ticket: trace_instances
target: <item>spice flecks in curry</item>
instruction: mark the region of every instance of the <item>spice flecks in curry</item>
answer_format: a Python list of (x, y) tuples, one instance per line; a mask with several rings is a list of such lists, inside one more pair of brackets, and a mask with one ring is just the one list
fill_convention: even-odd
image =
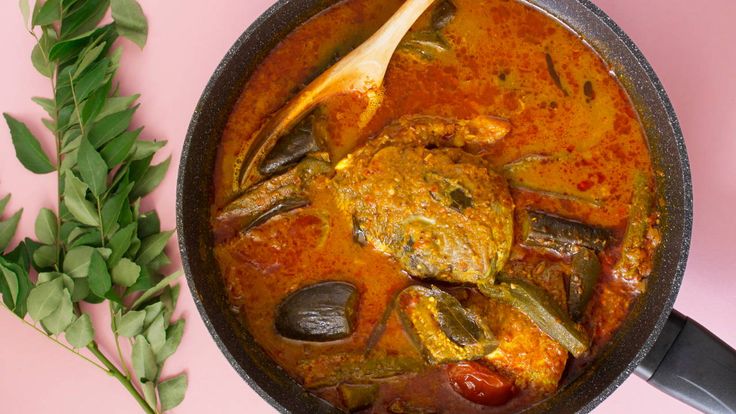
[[(481, 116), (507, 119), (511, 132), (494, 142), (463, 142), (463, 151), (504, 178), (515, 210), (512, 244), (505, 267), (493, 270), (523, 279), (544, 290), (561, 310), (567, 313), (566, 286), (575, 269), (567, 252), (524, 245), (521, 228), (528, 211), (540, 211), (578, 224), (607, 229), (612, 240), (598, 253), (603, 271), (579, 325), (591, 339), (590, 358), (610, 338), (625, 317), (631, 301), (643, 289), (656, 239), (653, 216), (639, 215), (640, 225), (648, 229), (633, 243), (626, 242), (638, 175), (648, 190), (653, 182), (645, 135), (630, 100), (605, 63), (584, 41), (552, 18), (520, 2), (505, 0), (454, 0), (454, 18), (444, 21), (437, 38), (428, 31), (433, 25), (432, 10), (419, 20), (407, 38), (413, 41), (398, 49), (386, 73), (382, 106), (364, 129), (356, 127), (366, 101), (358, 96), (338, 96), (321, 107), (318, 117), (329, 141), (324, 143), (339, 176), (352, 166), (348, 163), (336, 164), (401, 119), (419, 115), (438, 119), (467, 121)], [(345, 391), (334, 386), (353, 382), (378, 384), (371, 412), (515, 412), (555, 391), (570, 359), (566, 350), (516, 307), (483, 296), (471, 286), (442, 285), (469, 312), (479, 315), (498, 340), (498, 347), (482, 359), (483, 364), (514, 383), (514, 397), (499, 407), (477, 405), (453, 391), (445, 367), (428, 365), (396, 312), (389, 313), (383, 333), (367, 353), (366, 346), (399, 292), (413, 284), (428, 282), (409, 276), (412, 265), (431, 263), (413, 260), (409, 249), (404, 261), (396, 248), (415, 249), (420, 236), (399, 240), (387, 239), (383, 253), (374, 247), (375, 233), (368, 226), (356, 235), (359, 217), (351, 216), (335, 195), (336, 182), (328, 175), (315, 174), (298, 191), (309, 200), (308, 205), (273, 217), (241, 234), (218, 243), (215, 251), (233, 306), (252, 335), (280, 366), (310, 389), (343, 409), (348, 409)], [(266, 120), (318, 73), (368, 37), (402, 4), (400, 0), (347, 0), (338, 3), (296, 29), (264, 59), (247, 84), (228, 121), (221, 143), (215, 175), (215, 217), (237, 193), (237, 159)], [(282, 337), (273, 326), (280, 303), (295, 291), (325, 281), (345, 281), (356, 287), (359, 293), (355, 325), (349, 338), (326, 342), (295, 341)], [(472, 205), (473, 190), (458, 180), (434, 180), (421, 169), (412, 170), (428, 180), (421, 186), (437, 193), (424, 204), (448, 200), (448, 215)], [(444, 150), (430, 146), (411, 155), (434, 156)], [(485, 244), (464, 244), (479, 258)], [(441, 46), (425, 50), (415, 47), (428, 39)], [(637, 269), (621, 276), (621, 256), (627, 257), (625, 269)], [(419, 232), (434, 242), (441, 232)], [(388, 199), (373, 200), (380, 211)], [(432, 217), (420, 223), (438, 224)], [(445, 267), (445, 274), (453, 274), (454, 269)]]

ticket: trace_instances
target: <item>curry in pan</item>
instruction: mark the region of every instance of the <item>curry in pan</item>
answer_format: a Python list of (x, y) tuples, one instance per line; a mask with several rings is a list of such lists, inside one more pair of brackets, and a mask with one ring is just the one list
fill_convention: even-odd
[(338, 95), (316, 109), (281, 139), (257, 169), (263, 179), (254, 185), (241, 186), (242, 157), (255, 134), (286, 101), (334, 62), (365, 40), (403, 3), (399, 0), (345, 0), (304, 23), (267, 56), (249, 80), (227, 124), (218, 155), (212, 222), (218, 260), (233, 311), (268, 354), (308, 390), (347, 412), (408, 413), (494, 413), (519, 411), (554, 393), (597, 355), (624, 319), (633, 300), (644, 290), (658, 236), (653, 174), (645, 137), (633, 105), (609, 68), (584, 41), (553, 18), (523, 2), (503, 0), (444, 0), (436, 2), (405, 37), (387, 69), (382, 103), (369, 118), (366, 96)]

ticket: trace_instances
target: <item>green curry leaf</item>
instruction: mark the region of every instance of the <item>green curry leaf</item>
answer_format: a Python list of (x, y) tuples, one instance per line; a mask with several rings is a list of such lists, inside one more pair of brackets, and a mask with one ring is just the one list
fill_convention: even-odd
[(109, 64), (109, 59), (102, 59), (95, 64), (76, 81), (71, 74), (69, 76), (73, 78), (70, 81), (74, 88), (74, 97), (78, 103), (82, 102), (94, 91), (103, 86), (105, 82)]
[(159, 385), (159, 397), (163, 411), (167, 411), (179, 405), (183, 400), (188, 384), (187, 376), (184, 374), (180, 374), (180, 375), (162, 382)]
[(41, 74), (46, 77), (51, 78), (54, 72), (54, 66), (49, 60), (43, 49), (39, 43), (32, 49), (31, 58), (34, 68)]
[(21, 163), (29, 170), (37, 174), (44, 174), (52, 172), (55, 168), (41, 147), (39, 142), (36, 137), (32, 134), (25, 124), (17, 120), (5, 112), (4, 117), (9, 127), (13, 144), (15, 148), (16, 154)]
[(165, 176), (171, 160), (171, 156), (162, 163), (149, 167), (145, 173), (137, 182), (132, 191), (131, 196), (135, 198), (138, 197), (142, 197), (148, 194), (156, 188), (161, 182)]
[(88, 47), (82, 54), (81, 58), (77, 64), (74, 71), (72, 78), (75, 79), (81, 75), (100, 55), (103, 51), (106, 46), (106, 43), (98, 44), (93, 43), (89, 46), (95, 46), (91, 48)]
[(164, 278), (154, 286), (144, 292), (131, 306), (132, 309), (135, 309), (160, 292), (177, 278), (180, 276), (180, 272), (176, 272)]
[(43, 245), (45, 246), (40, 246), (33, 252), (32, 257), (33, 263), (36, 269), (40, 270), (45, 269), (52, 267), (56, 264), (57, 258), (57, 250), (55, 246)]
[(106, 188), (106, 184), (108, 168), (107, 164), (100, 155), (90, 143), (88, 139), (82, 137), (78, 152), (78, 169), (84, 181), (88, 186), (94, 196), (98, 196), (104, 192)]
[(92, 247), (86, 246), (79, 246), (70, 250), (67, 254), (64, 260), (63, 267), (64, 273), (65, 273), (74, 278), (83, 278), (88, 277), (93, 254), (97, 253)]
[(100, 297), (104, 297), (112, 287), (111, 277), (108, 271), (106, 263), (101, 254), (97, 251), (93, 251), (90, 257), (89, 270), (88, 274), (89, 288), (91, 292)]
[(78, 1), (66, 10), (62, 19), (61, 30), (61, 36), (66, 39), (71, 37), (78, 36), (95, 28), (106, 14), (110, 4), (109, 0), (97, 0), (95, 1)]
[(68, 290), (62, 289), (59, 306), (49, 315), (41, 320), (42, 324), (47, 331), (55, 335), (60, 333), (67, 329), (75, 319), (74, 309), (70, 294)]
[(144, 325), (145, 315), (145, 311), (130, 311), (123, 315), (117, 323), (117, 333), (121, 336), (132, 338), (141, 333)]
[(139, 379), (144, 382), (150, 382), (155, 381), (158, 373), (158, 368), (152, 348), (145, 337), (141, 335), (135, 337), (132, 353), (133, 364), (134, 370)]
[(173, 233), (173, 231), (165, 231), (167, 232), (156, 233), (145, 238), (142, 242), (141, 249), (136, 261), (139, 265), (143, 266), (148, 264), (154, 260), (158, 256), (162, 253)]
[(31, 13), (29, 0), (19, 0), (19, 6), (23, 20), (24, 26), (26, 26), (29, 24), (30, 16)]
[(109, 234), (118, 222), (121, 212), (125, 206), (125, 205), (128, 200), (128, 196), (132, 188), (133, 184), (129, 184), (127, 187), (123, 188), (105, 201), (102, 207), (101, 215), (103, 227), (105, 234)]
[(132, 131), (127, 131), (121, 134), (115, 139), (104, 146), (100, 152), (103, 158), (109, 167), (115, 166), (124, 160), (132, 151), (143, 128), (139, 128), (138, 130)]
[(4, 299), (6, 303), (10, 309), (15, 309), (15, 304), (18, 298), (19, 290), (19, 283), (18, 276), (12, 271), (8, 268), (4, 266), (0, 265), (0, 275), (2, 278), (6, 288), (6, 292), (3, 293)]
[[(101, 119), (94, 124), (89, 133), (89, 140), (95, 148), (99, 148), (109, 142), (120, 134), (126, 131), (132, 119), (132, 117), (138, 107), (136, 106), (109, 115)], [(102, 110), (103, 112), (105, 110), (104, 106)]]
[(35, 233), (38, 240), (42, 243), (49, 245), (51, 245), (55, 243), (57, 236), (57, 218), (54, 212), (46, 208), (42, 208), (37, 217), (35, 223)]
[(94, 338), (94, 329), (88, 314), (83, 314), (73, 322), (65, 331), (65, 339), (75, 348), (83, 348), (90, 344)]
[(111, 238), (109, 244), (112, 251), (110, 258), (108, 260), (110, 265), (114, 268), (123, 257), (130, 247), (136, 231), (137, 226), (136, 223), (132, 223), (116, 232)]
[(144, 310), (146, 314), (144, 325), (146, 327), (150, 326), (153, 321), (159, 316), (162, 315), (163, 307), (163, 303), (159, 301), (145, 307)]
[(4, 215), (5, 209), (11, 198), (11, 194), (7, 194), (6, 196), (1, 199), (0, 200), (0, 216)]
[(173, 354), (181, 343), (185, 325), (185, 321), (181, 318), (169, 327), (166, 332), (166, 340), (164, 344), (157, 354), (157, 361), (159, 364), (163, 364), (165, 360)]
[(132, 152), (130, 155), (130, 159), (135, 161), (144, 159), (151, 156), (166, 145), (167, 141), (149, 141), (137, 140), (132, 148)]
[[(131, 106), (141, 95), (131, 95), (133, 96), (115, 97), (108, 97), (99, 113), (98, 113), (94, 121), (99, 121), (108, 117), (114, 114), (117, 114), (123, 112)], [(108, 120), (110, 125), (117, 125), (113, 123), (114, 119)]]
[(32, 22), (33, 26), (42, 26), (51, 24), (57, 20), (61, 17), (61, 7), (60, 0), (47, 0), (40, 8), (37, 14), (34, 15)]
[[(133, 393), (146, 412), (160, 412), (180, 404), (187, 386), (186, 375), (159, 382), (158, 376), (164, 362), (178, 347), (183, 334), (184, 320), (170, 324), (180, 287), (171, 285), (179, 273), (162, 278), (157, 269), (171, 263), (165, 248), (173, 232), (162, 232), (156, 211), (141, 213), (141, 198), (155, 189), (164, 178), (171, 159), (152, 166), (151, 161), (167, 141), (140, 141), (142, 128), (131, 130), (132, 118), (137, 109), (138, 95), (120, 96), (115, 74), (121, 63), (122, 49), (113, 47), (120, 34), (142, 47), (146, 41), (149, 25), (137, 0), (38, 0), (32, 12), (29, 0), (19, 0), (24, 23), (38, 40), (30, 55), (33, 66), (51, 80), (54, 90), (50, 98), (32, 98), (49, 116), (41, 121), (53, 135), (58, 152), (49, 157), (28, 127), (10, 115), (4, 113), (18, 160), (31, 171), (42, 175), (59, 169), (58, 211), (42, 208), (35, 221), (35, 232), (38, 242), (26, 238), (10, 253), (2, 254), (16, 232), (22, 209), (0, 221), (0, 294), (7, 308), (22, 318), (27, 314), (51, 336), (63, 333), (70, 350), (86, 348), (99, 362), (102, 368), (125, 379), (127, 391)], [(111, 362), (111, 357), (97, 346), (91, 314), (83, 313), (84, 305), (104, 302), (108, 302), (113, 319), (112, 328), (117, 336), (134, 338), (131, 357), (138, 384), (115, 367), (125, 366), (124, 361)], [(8, 195), (0, 200), (0, 218), (4, 215), (9, 199)], [(32, 267), (39, 272), (35, 287), (28, 274)], [(111, 8), (113, 23), (100, 25)]]
[(22, 209), (16, 212), (8, 219), (4, 221), (0, 222), (0, 252), (4, 250), (8, 245), (15, 233), (23, 211)]
[(111, 0), (112, 15), (114, 20), (119, 34), (131, 40), (141, 48), (145, 46), (148, 33), (148, 27), (147, 20), (140, 6), (136, 0)]
[(127, 258), (122, 258), (115, 266), (112, 270), (112, 278), (116, 285), (117, 284), (126, 287), (126, 288), (132, 286), (137, 280), (140, 275), (141, 269), (139, 265)]
[(27, 268), (9, 260), (12, 256), (17, 256), (18, 263), (23, 263), (26, 259), (22, 259), (20, 254), (18, 254), (18, 250), (24, 250), (25, 244), (21, 243), (15, 251), (5, 257), (0, 256), (0, 293), (2, 293), (4, 302), (8, 308), (21, 318), (25, 316), (27, 312), (27, 299), (32, 286), (31, 282), (28, 276)]
[(145, 336), (151, 346), (152, 350), (154, 354), (158, 354), (161, 349), (164, 345), (166, 340), (166, 329), (164, 320), (162, 314), (159, 314), (148, 327), (145, 332)]
[(91, 202), (86, 199), (86, 194), (89, 186), (83, 182), (71, 173), (65, 174), (65, 191), (64, 202), (69, 211), (80, 223), (91, 226), (99, 226), (99, 218), (95, 208)]
[(55, 101), (51, 99), (38, 97), (35, 97), (31, 100), (43, 108), (49, 116), (54, 117), (55, 109), (56, 111)]
[(33, 319), (39, 321), (45, 318), (55, 311), (60, 305), (63, 298), (63, 282), (60, 277), (51, 281), (35, 286), (30, 292), (28, 298), (28, 312)]

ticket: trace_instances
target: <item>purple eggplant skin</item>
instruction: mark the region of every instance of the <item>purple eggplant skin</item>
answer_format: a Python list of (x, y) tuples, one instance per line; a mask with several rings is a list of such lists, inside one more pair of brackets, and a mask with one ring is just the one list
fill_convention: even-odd
[(268, 179), (252, 187), (221, 210), (213, 221), (213, 231), (218, 241), (224, 241), (256, 227), (274, 217), (305, 206), (310, 202), (306, 188), (319, 175), (329, 175), (334, 172), (328, 161), (314, 154), (301, 161), (298, 165), (282, 174)]
[(275, 325), (276, 331), (283, 337), (294, 340), (313, 342), (329, 342), (346, 338), (353, 334), (356, 321), (359, 294), (357, 288), (350, 283), (338, 281), (327, 281), (305, 287), (287, 296), (278, 307)]
[(296, 165), (309, 154), (315, 152), (320, 151), (320, 146), (313, 130), (313, 116), (308, 116), (285, 135), (278, 140), (274, 147), (264, 159), (259, 167), (260, 174), (265, 177), (269, 177), (283, 173)]
[(279, 201), (264, 212), (253, 219), (254, 220), (241, 231), (246, 232), (251, 229), (259, 226), (275, 216), (283, 214), (296, 209), (304, 207), (310, 204), (309, 199), (296, 197)]
[(581, 222), (538, 211), (528, 210), (522, 220), (522, 242), (525, 246), (548, 249), (563, 255), (571, 255), (575, 253), (582, 247), (597, 251), (603, 251), (612, 237), (610, 230), (591, 226)]
[(457, 12), (457, 6), (450, 0), (443, 0), (438, 2), (432, 13), (431, 25), (433, 30), (440, 31), (444, 29), (448, 24), (454, 20)]

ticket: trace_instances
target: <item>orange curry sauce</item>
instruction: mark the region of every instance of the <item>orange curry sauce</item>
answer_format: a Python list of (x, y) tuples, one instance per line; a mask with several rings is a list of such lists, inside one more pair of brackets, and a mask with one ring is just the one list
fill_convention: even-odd
[[(458, 15), (442, 32), (452, 49), (429, 61), (407, 52), (397, 52), (387, 71), (383, 104), (367, 127), (357, 132), (357, 143), (364, 142), (402, 115), (424, 114), (465, 120), (484, 113), (511, 120), (512, 132), (498, 143), (476, 150), (509, 179), (517, 212), (529, 207), (613, 230), (619, 241), (626, 229), (635, 171), (643, 171), (651, 179), (651, 167), (644, 133), (628, 97), (607, 66), (584, 41), (554, 19), (521, 2), (510, 0), (454, 0)], [(276, 217), (240, 236), (217, 245), (216, 253), (234, 310), (257, 341), (289, 374), (338, 406), (342, 404), (333, 387), (319, 388), (340, 361), (362, 358), (369, 334), (396, 293), (413, 282), (392, 258), (353, 241), (351, 219), (339, 211), (321, 178), (312, 186), (310, 206)], [(231, 200), (236, 189), (237, 160), (262, 124), (331, 60), (368, 38), (401, 4), (401, 0), (345, 0), (306, 22), (276, 47), (253, 74), (232, 113), (221, 141), (216, 172), (214, 214)], [(519, 396), (503, 407), (482, 407), (455, 395), (443, 370), (435, 368), (382, 381), (380, 395), (371, 412), (407, 409), (397, 406), (397, 401), (411, 401), (410, 407), (424, 407), (430, 412), (513, 412), (553, 392), (557, 385), (534, 382), (535, 369), (562, 371), (568, 354), (554, 347), (552, 356), (540, 352), (538, 360), (505, 372), (520, 388)], [(292, 291), (323, 280), (345, 280), (355, 285), (361, 291), (355, 334), (341, 341), (322, 343), (292, 341), (279, 336), (273, 325), (278, 304)], [(615, 245), (603, 252), (604, 272), (582, 324), (593, 339), (593, 353), (604, 343), (621, 323), (633, 298), (643, 289), (643, 280), (621, 281), (611, 274), (611, 264), (617, 260), (620, 248)], [(347, 131), (354, 123), (361, 101), (343, 96), (325, 104), (333, 154), (343, 154), (356, 144)], [(418, 355), (394, 314), (373, 353), (388, 358), (413, 358)], [(508, 319), (495, 320), (496, 335), (513, 335), (515, 329), (538, 329), (516, 311), (507, 310)], [(538, 261), (540, 257), (517, 243), (512, 250), (512, 260)], [(559, 75), (559, 83), (551, 76), (550, 61)], [(428, 16), (424, 16), (415, 27), (427, 26)], [(518, 374), (525, 369), (532, 370), (530, 375)], [(543, 342), (526, 346), (544, 346)]]

